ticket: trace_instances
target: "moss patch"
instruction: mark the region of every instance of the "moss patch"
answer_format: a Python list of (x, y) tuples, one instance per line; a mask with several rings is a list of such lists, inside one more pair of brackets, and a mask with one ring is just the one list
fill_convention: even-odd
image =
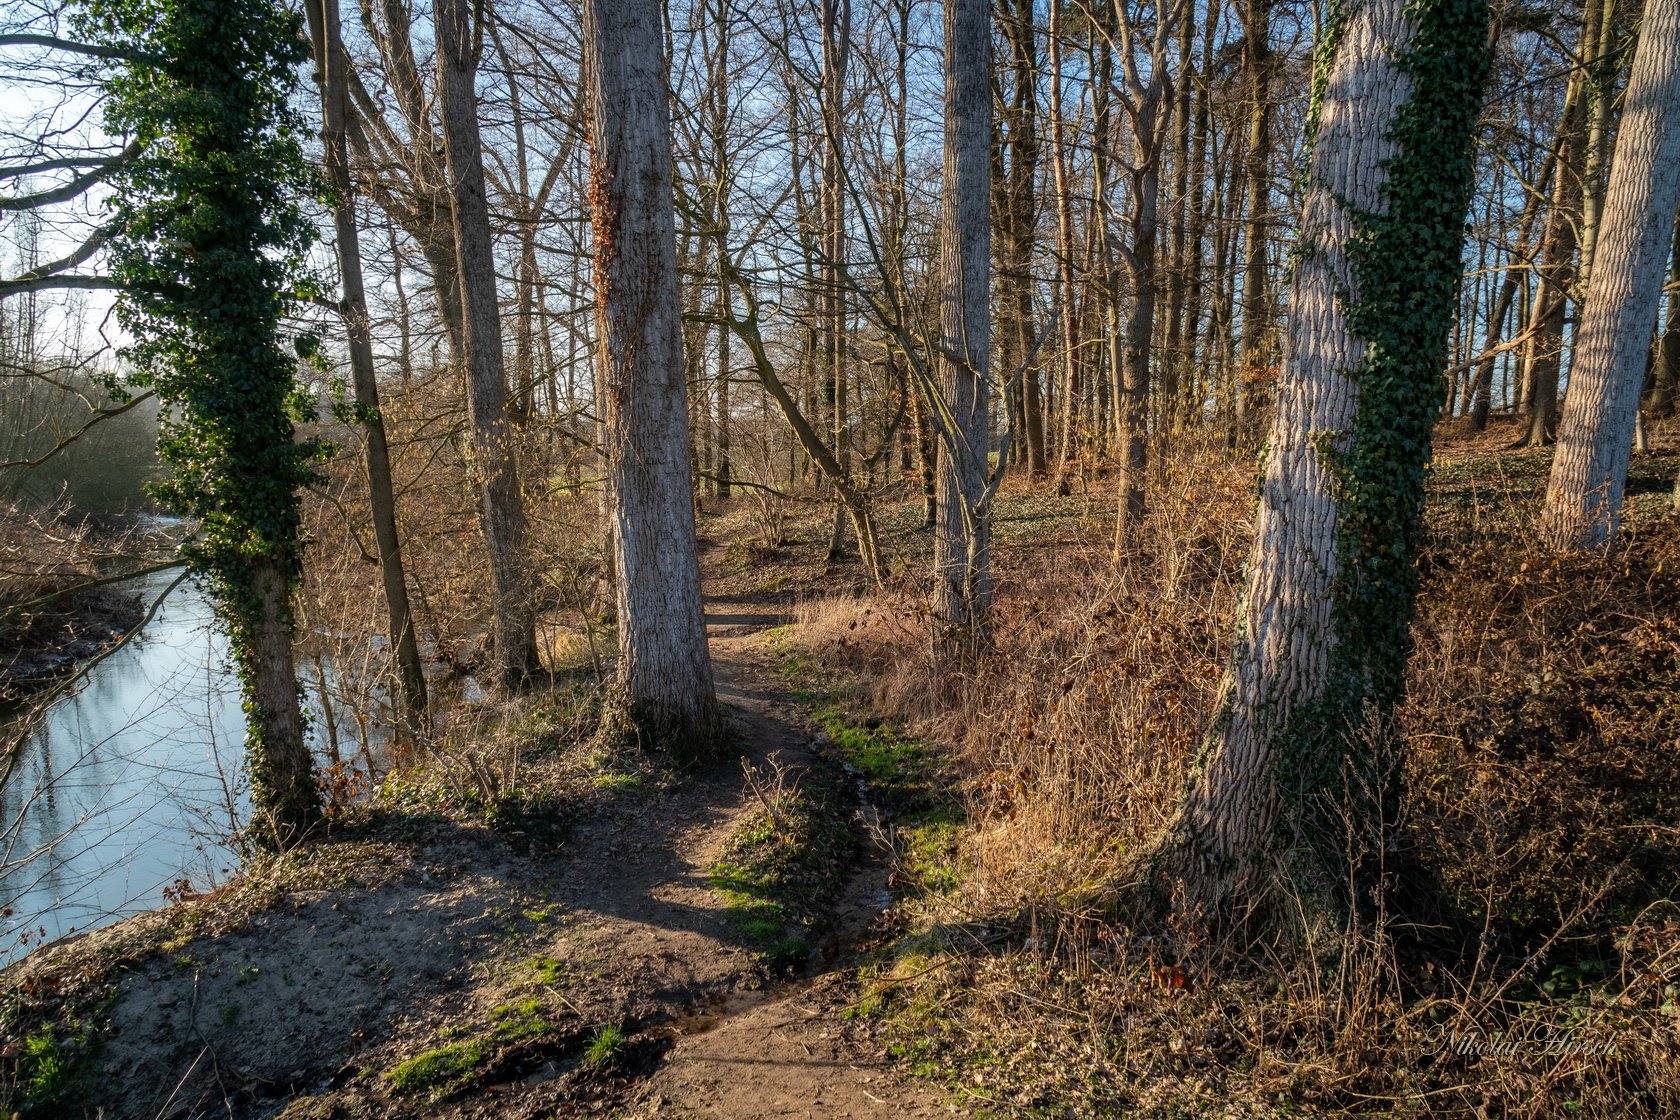
[(719, 857), (708, 870), (709, 881), (728, 901), (730, 913), (745, 939), (758, 948), (770, 964), (790, 968), (804, 959), (809, 951), (808, 935), (821, 923), (825, 907), (838, 890), (857, 847), (840, 802), (840, 786), (824, 768), (807, 771), (799, 785), (776, 794), (772, 807), (755, 814), (727, 841)]
[(547, 1037), (555, 1032), (555, 1025), (547, 1018), (542, 1000), (533, 996), (500, 1005), (493, 1010), (490, 1030), (485, 1035), (432, 1049), (405, 1060), (384, 1073), (381, 1077), (394, 1093), (405, 1095), (427, 1092), (439, 1097), (471, 1085), (501, 1049), (509, 1045)]

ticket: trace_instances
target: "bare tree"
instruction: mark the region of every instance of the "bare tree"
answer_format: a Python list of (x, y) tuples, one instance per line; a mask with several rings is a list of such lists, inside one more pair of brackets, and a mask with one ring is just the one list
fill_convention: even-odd
[(355, 398), (365, 441), (365, 459), (374, 532), (388, 614), (388, 629), (404, 716), (411, 730), (424, 727), (426, 716), (426, 689), (400, 549), (390, 458), (374, 363), (346, 135), (349, 59), (342, 47), (338, 0), (317, 0), (306, 4), (322, 101), (323, 164), (333, 197), (334, 231), (343, 293), (339, 309), (346, 329)]
[(945, 630), (939, 645), (948, 652), (971, 647), (985, 637), (990, 603), (988, 475), (991, 427), (989, 371), (990, 319), (991, 31), (986, 0), (945, 0), (945, 165), (941, 220), (941, 342), (938, 369), (941, 450), (937, 478), (934, 611)]
[(1631, 445), (1676, 208), (1680, 205), (1680, 0), (1648, 0), (1615, 149), (1594, 264), (1541, 524), (1541, 538), (1555, 551), (1593, 548), (1614, 538), (1618, 531)]
[(668, 94), (659, 0), (586, 0), (585, 30), (590, 89), (591, 184), (604, 426), (618, 603), (619, 684), (629, 716), (653, 743), (704, 752), (718, 736), (719, 724), (704, 624), (689, 473), (690, 446), (673, 208)]
[(504, 688), (516, 688), (541, 667), (536, 646), (535, 617), (525, 549), (525, 509), (518, 476), (516, 435), (507, 407), (507, 388), (475, 85), (477, 58), (471, 5), (465, 0), (441, 0), (437, 6), (439, 103), (450, 190), (460, 297), (462, 357), (465, 366), (473, 441), (473, 466), (481, 498), (481, 528), (489, 555), (493, 600), (491, 606), (495, 680)]
[[(1250, 85), (1248, 149), (1244, 169), (1245, 191), (1248, 206), (1243, 265), (1243, 324), (1239, 352), (1239, 382), (1235, 391), (1239, 430), (1253, 408), (1248, 387), (1265, 363), (1263, 348), (1267, 326), (1267, 241), (1270, 200), (1271, 137), (1272, 133), (1270, 19), (1271, 0), (1246, 0), (1243, 6), (1245, 66)], [(1242, 437), (1238, 429), (1232, 435)]]

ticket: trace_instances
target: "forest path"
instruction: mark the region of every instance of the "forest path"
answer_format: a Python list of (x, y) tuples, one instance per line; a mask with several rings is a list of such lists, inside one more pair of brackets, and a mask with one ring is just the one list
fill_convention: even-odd
[[(328, 841), (217, 891), (46, 948), (5, 971), (0, 981), (42, 1008), (100, 1021), (99, 1041), (75, 1076), (76, 1096), (32, 1115), (102, 1115), (108, 1120), (408, 1120), (539, 1120), (584, 1115), (693, 1120), (931, 1117), (944, 1111), (934, 1087), (905, 1081), (863, 1023), (845, 1018), (849, 956), (884, 909), (887, 866), (871, 846), (868, 803), (852, 822), (863, 853), (829, 910), (829, 932), (802, 979), (777, 981), (708, 874), (725, 845), (760, 809), (734, 758), (670, 779), (630, 773), (555, 813), (538, 806), (490, 826), (433, 809), (424, 784)], [(839, 763), (779, 674), (763, 631), (790, 619), (774, 597), (707, 596), (708, 631), (718, 686), (745, 762), (795, 773), (820, 761)], [(616, 1031), (609, 1062), (588, 1061), (591, 1044)]]
[[(876, 1044), (871, 1047), (842, 1015), (846, 1002), (841, 975), (853, 947), (880, 915), (887, 901), (887, 868), (878, 851), (855, 870), (833, 905), (829, 938), (819, 955), (829, 971), (764, 992), (741, 992), (674, 1026), (674, 1042), (655, 1070), (621, 1098), (626, 1118), (689, 1117), (711, 1120), (767, 1120), (784, 1117), (865, 1120), (940, 1116), (939, 1094), (929, 1086), (908, 1082)], [(766, 611), (761, 603), (708, 595), (706, 617), (719, 697), (727, 706), (747, 756), (797, 767), (809, 764), (824, 749), (776, 677), (765, 648), (762, 630), (791, 621), (791, 616)], [(853, 823), (858, 830), (872, 809), (866, 804)], [(860, 835), (860, 851), (871, 852), (872, 838)]]

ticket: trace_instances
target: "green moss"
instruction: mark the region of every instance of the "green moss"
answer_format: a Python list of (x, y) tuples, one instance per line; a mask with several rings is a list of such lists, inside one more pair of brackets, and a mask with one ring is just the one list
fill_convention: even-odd
[(963, 877), (963, 868), (958, 858), (958, 843), (966, 817), (958, 806), (946, 805), (913, 816), (899, 825), (900, 849), (900, 871), (922, 890), (934, 893), (949, 893), (959, 886)]
[(558, 986), (566, 975), (566, 966), (552, 957), (539, 957), (530, 962), (532, 970), (537, 981), (543, 985), (551, 987)]
[(644, 784), (640, 774), (612, 773), (601, 773), (592, 778), (595, 788), (610, 793), (628, 793), (640, 790)]
[(786, 791), (779, 797), (774, 816), (766, 810), (752, 816), (726, 843), (716, 862), (708, 870), (709, 881), (726, 899), (731, 916), (745, 940), (757, 947), (770, 963), (784, 967), (796, 964), (808, 955), (807, 929), (821, 922), (824, 909), (840, 885), (856, 845), (838, 803), (837, 786), (826, 773), (807, 773), (804, 788)]
[(489, 1057), (492, 1046), (485, 1039), (454, 1044), (424, 1052), (397, 1065), (383, 1075), (385, 1081), (396, 1093), (407, 1094), (439, 1090), (460, 1083)]
[(494, 1026), (492, 1038), (498, 1042), (514, 1042), (543, 1036), (551, 1031), (552, 1027), (545, 1016), (542, 1001), (534, 996), (498, 1006), (493, 1013)]
[[(383, 1080), (398, 1094), (428, 1092), (439, 1095), (468, 1086), (477, 1072), (501, 1047), (547, 1037), (553, 1033), (554, 1027), (545, 1014), (545, 1006), (540, 997), (531, 996), (497, 1006), (492, 1012), (490, 1029), (487, 1035), (454, 1043), (433, 1049), (406, 1060), (384, 1073)], [(459, 1026), (440, 1031), (440, 1038), (463, 1033)]]

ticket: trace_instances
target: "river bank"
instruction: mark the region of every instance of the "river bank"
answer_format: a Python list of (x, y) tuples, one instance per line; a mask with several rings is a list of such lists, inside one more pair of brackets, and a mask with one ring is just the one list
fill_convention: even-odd
[(749, 1116), (717, 1097), (753, 1083), (778, 1100), (826, 1102), (829, 1116), (932, 1117), (939, 1094), (903, 1080), (870, 1025), (847, 1015), (849, 963), (889, 904), (890, 857), (878, 844), (885, 824), (834, 745), (793, 699), (767, 648), (758, 606), (708, 604), (714, 662), (741, 756), (685, 771), (631, 749), (607, 750), (594, 735), (594, 689), (565, 687), (512, 703), (478, 743), (484, 754), (519, 758), (519, 785), (488, 789), (464, 774), (434, 771), (394, 776), (372, 801), (335, 816), (328, 836), (291, 855), (257, 861), (224, 888), (40, 950), (1, 972), (0, 1090), (29, 1117), (100, 1111), (106, 1118), (215, 1115), (288, 1118), (545, 1117), (593, 1111), (626, 1116), (686, 1115), (697, 1109)]
[[(0, 715), (14, 713), (34, 697), (62, 682), (75, 670), (77, 664), (104, 652), (141, 622), (146, 608), (139, 594), (122, 586), (102, 586), (78, 592), (70, 590), (87, 579), (80, 574), (64, 578), (59, 585), (36, 593), (35, 597), (63, 595), (37, 609), (23, 614), (15, 624), (9, 619), (0, 626)], [(16, 603), (0, 604), (0, 612), (12, 608)]]
[[(0, 508), (0, 716), (11, 715), (73, 675), (78, 665), (104, 652), (140, 625), (150, 604), (142, 590), (143, 576), (174, 557), (181, 521), (146, 513), (94, 519), (59, 511), (28, 511), (12, 504)], [(121, 578), (124, 572), (139, 572), (134, 579)]]

